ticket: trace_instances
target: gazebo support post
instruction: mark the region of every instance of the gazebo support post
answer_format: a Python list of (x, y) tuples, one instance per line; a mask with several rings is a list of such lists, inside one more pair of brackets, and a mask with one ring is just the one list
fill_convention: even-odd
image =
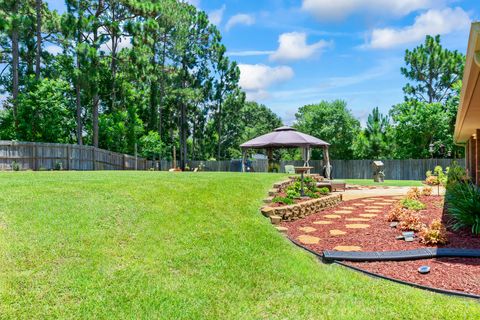
[(267, 151), (267, 159), (268, 157), (267, 164), (267, 172), (273, 172), (273, 150), (272, 148), (268, 148)]
[(242, 149), (242, 172), (246, 172), (246, 159), (247, 149)]
[[(310, 154), (310, 148), (309, 146), (307, 147), (303, 147), (302, 150), (302, 157), (304, 162), (304, 166), (307, 167), (309, 166)], [(308, 170), (307, 174), (310, 174), (310, 170)]]
[(323, 150), (324, 154), (325, 169), (325, 177), (326, 179), (330, 179), (331, 177), (331, 168), (329, 154), (328, 146), (324, 146)]

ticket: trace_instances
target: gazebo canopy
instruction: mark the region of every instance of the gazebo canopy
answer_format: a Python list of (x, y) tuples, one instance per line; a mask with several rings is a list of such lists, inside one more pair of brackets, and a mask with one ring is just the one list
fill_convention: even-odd
[(283, 126), (276, 129), (272, 132), (255, 138), (240, 145), (241, 149), (255, 148), (253, 149), (274, 148), (286, 148), (301, 147), (305, 148), (314, 147), (322, 147), (329, 146), (329, 143), (315, 137), (299, 132), (293, 128), (287, 126)]

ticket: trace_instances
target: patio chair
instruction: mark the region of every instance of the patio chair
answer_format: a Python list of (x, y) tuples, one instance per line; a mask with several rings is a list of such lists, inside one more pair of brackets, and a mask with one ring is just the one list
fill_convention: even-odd
[(295, 169), (293, 165), (286, 165), (284, 166), (285, 172), (285, 173), (290, 174), (295, 174)]

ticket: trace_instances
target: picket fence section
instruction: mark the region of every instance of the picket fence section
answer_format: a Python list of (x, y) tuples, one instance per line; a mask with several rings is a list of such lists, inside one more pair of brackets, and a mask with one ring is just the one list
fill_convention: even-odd
[[(166, 160), (154, 161), (130, 155), (113, 152), (89, 146), (68, 144), (0, 141), (0, 170), (12, 170), (13, 163), (17, 163), (22, 170), (52, 170), (60, 167), (64, 170), (167, 170), (173, 167), (172, 161)], [(452, 164), (453, 159), (423, 159), (389, 160), (382, 160), (385, 165), (384, 171), (385, 179), (406, 180), (419, 180), (424, 179), (426, 170), (433, 170), (438, 164), (444, 168)], [(371, 160), (331, 160), (332, 176), (337, 179), (368, 179), (372, 178)], [(240, 160), (224, 161), (188, 161), (189, 168), (203, 167), (205, 171), (240, 171)], [(254, 172), (268, 172), (268, 160), (253, 160), (251, 165)], [(312, 173), (323, 173), (323, 160), (313, 160), (309, 162), (313, 168)], [(284, 172), (285, 165), (303, 166), (303, 161), (279, 161), (279, 171)], [(456, 160), (459, 165), (464, 166), (464, 159)]]

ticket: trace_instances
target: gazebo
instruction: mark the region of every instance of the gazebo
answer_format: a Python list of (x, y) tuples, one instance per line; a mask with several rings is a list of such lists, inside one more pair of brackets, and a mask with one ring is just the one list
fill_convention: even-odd
[(248, 149), (266, 149), (268, 153), (269, 161), (271, 160), (272, 150), (282, 148), (302, 148), (302, 155), (305, 168), (309, 165), (310, 156), (312, 147), (322, 147), (323, 149), (326, 172), (326, 178), (330, 180), (330, 174), (331, 168), (328, 151), (329, 143), (315, 137), (300, 132), (288, 126), (284, 126), (276, 129), (272, 132), (255, 138), (240, 145), (242, 149), (242, 172), (245, 172), (245, 166), (246, 154)]

